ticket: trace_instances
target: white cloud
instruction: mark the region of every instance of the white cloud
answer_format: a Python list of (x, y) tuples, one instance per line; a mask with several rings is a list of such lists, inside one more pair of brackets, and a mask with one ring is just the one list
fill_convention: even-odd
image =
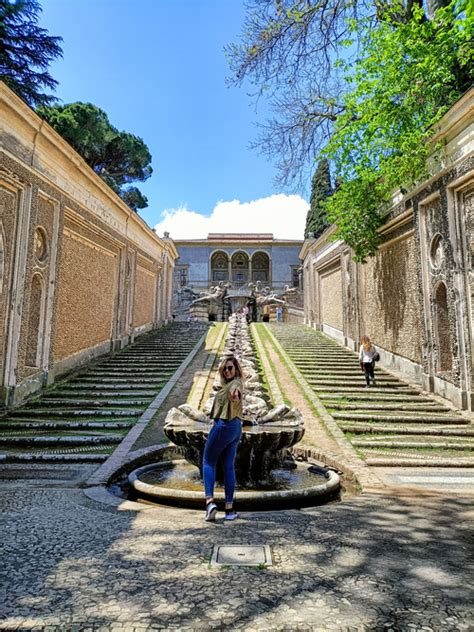
[(306, 217), (309, 206), (307, 202), (298, 195), (290, 195), (278, 194), (248, 202), (242, 203), (238, 200), (218, 202), (209, 217), (201, 215), (184, 207), (173, 209), (168, 209), (163, 212), (164, 219), (154, 227), (157, 233), (161, 237), (165, 231), (169, 232), (172, 239), (205, 239), (208, 233), (273, 233), (275, 238), (284, 239), (303, 239)]

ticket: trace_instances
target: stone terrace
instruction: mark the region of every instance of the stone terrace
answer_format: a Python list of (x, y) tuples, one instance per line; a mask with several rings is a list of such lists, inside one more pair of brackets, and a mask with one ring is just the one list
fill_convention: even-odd
[(360, 369), (357, 354), (343, 347), (323, 334), (302, 325), (284, 325), (272, 324), (269, 328), (301, 374), (368, 465), (385, 466), (413, 466), (474, 467), (474, 426), (467, 415), (448, 407), (443, 403), (377, 366), (376, 371), (376, 385), (366, 390), (364, 376)]

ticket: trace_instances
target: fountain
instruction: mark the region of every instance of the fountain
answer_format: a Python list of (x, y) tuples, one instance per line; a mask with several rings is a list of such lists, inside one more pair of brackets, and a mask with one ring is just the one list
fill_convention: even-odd
[[(281, 404), (269, 411), (263, 395), (246, 317), (235, 313), (230, 319), (229, 331), (221, 359), (233, 355), (238, 358), (244, 372), (243, 431), (236, 458), (236, 473), (238, 488), (236, 499), (240, 508), (250, 507), (303, 506), (317, 504), (323, 498), (337, 494), (340, 479), (334, 472), (306, 464), (296, 462), (291, 455), (290, 448), (300, 441), (304, 434), (304, 423), (300, 410)], [(221, 387), (218, 373), (212, 387), (212, 393), (201, 412), (186, 404), (170, 409), (165, 422), (164, 431), (169, 440), (178, 447), (177, 453), (181, 458), (151, 464), (137, 469), (129, 475), (129, 482), (138, 493), (157, 501), (193, 506), (203, 502), (202, 482), (200, 476), (205, 442), (212, 423), (208, 416), (216, 393)], [(217, 469), (217, 480), (222, 481), (221, 472)], [(222, 497), (222, 492), (217, 491), (216, 498)]]

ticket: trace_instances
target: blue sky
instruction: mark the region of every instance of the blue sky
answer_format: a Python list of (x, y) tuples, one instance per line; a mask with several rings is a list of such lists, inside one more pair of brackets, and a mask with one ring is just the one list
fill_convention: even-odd
[[(214, 232), (216, 214), (221, 220), (218, 230), (245, 232), (272, 232), (279, 237), (302, 238), (307, 204), (297, 196), (285, 196), (273, 186), (274, 170), (272, 165), (247, 146), (256, 135), (255, 122), (265, 119), (265, 105), (261, 104), (256, 113), (245, 88), (230, 88), (224, 83), (229, 71), (223, 50), (225, 45), (238, 39), (244, 19), (244, 0), (72, 0), (40, 0), (43, 11), (40, 22), (52, 35), (62, 35), (64, 57), (51, 65), (50, 71), (59, 84), (56, 94), (64, 103), (76, 101), (92, 102), (106, 111), (113, 125), (143, 138), (152, 152), (154, 173), (146, 183), (136, 183), (149, 199), (149, 207), (139, 213), (152, 226), (158, 224), (158, 230), (169, 230), (174, 237), (205, 237), (203, 231)], [(222, 223), (222, 207), (226, 209), (226, 222)], [(235, 202), (225, 208), (218, 202)], [(286, 220), (289, 212), (292, 216), (291, 226)]]

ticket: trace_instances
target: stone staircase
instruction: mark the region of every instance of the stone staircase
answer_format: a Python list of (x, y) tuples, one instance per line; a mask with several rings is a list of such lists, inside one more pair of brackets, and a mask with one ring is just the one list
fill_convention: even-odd
[(474, 467), (474, 425), (468, 415), (448, 407), (416, 388), (376, 366), (376, 384), (365, 390), (364, 376), (360, 369), (357, 355), (323, 334), (302, 325), (287, 325), (271, 324), (270, 330), (359, 454), (371, 466), (413, 466)]
[(0, 419), (0, 460), (9, 463), (38, 461), (43, 462), (104, 462), (165, 385), (205, 332), (208, 325), (180, 323), (174, 323), (152, 333), (141, 336), (136, 342), (120, 351), (94, 362), (86, 369), (44, 391), (41, 396), (30, 400), (20, 407), (4, 412)]

